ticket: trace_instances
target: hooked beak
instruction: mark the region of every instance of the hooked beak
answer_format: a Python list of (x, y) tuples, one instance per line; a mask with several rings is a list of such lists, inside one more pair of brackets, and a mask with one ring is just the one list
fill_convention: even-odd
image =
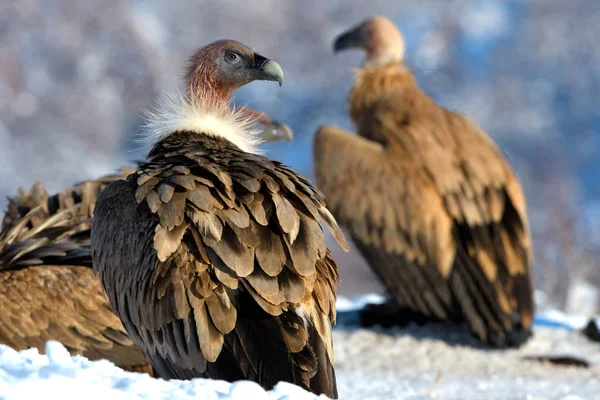
[(254, 59), (254, 68), (258, 75), (258, 79), (272, 81), (277, 81), (280, 87), (282, 86), (283, 78), (283, 71), (281, 67), (276, 61), (270, 60), (259, 54), (255, 52)]
[(264, 142), (283, 141), (287, 142), (291, 142), (293, 138), (293, 133), (291, 129), (288, 125), (274, 121), (267, 123), (262, 123), (262, 131), (260, 137)]
[(291, 142), (293, 139), (293, 132), (289, 126), (285, 124), (277, 123), (279, 122), (274, 122), (273, 125), (272, 133), (275, 135), (279, 136), (281, 141)]
[(362, 47), (362, 36), (360, 27), (356, 28), (353, 28), (344, 32), (335, 38), (333, 49), (335, 53), (345, 50), (354, 48), (358, 48)]

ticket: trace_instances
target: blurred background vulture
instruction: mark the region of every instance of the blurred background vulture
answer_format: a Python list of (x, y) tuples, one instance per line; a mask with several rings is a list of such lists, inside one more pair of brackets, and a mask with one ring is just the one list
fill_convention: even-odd
[(127, 335), (118, 317), (112, 313), (98, 280), (93, 273), (89, 246), (90, 234), (90, 220), (98, 193), (109, 183), (127, 175), (117, 175), (83, 183), (49, 197), (40, 182), (36, 183), (29, 192), (21, 189), (19, 196), (10, 199), (0, 235), (0, 343), (8, 345), (19, 351), (33, 347), (43, 352), (47, 340), (60, 341), (73, 355), (80, 354), (91, 360), (106, 359), (127, 370), (151, 373), (151, 368), (144, 354)]
[(256, 134), (261, 143), (280, 141), (291, 142), (293, 139), (293, 130), (287, 125), (272, 119), (266, 114), (247, 107), (241, 107), (240, 111), (251, 119), (252, 123), (252, 129), (257, 130)]
[(321, 126), (314, 140), (315, 171), (318, 185), (327, 197), (328, 205), (340, 223), (348, 229), (358, 248), (386, 287), (402, 313), (408, 311), (429, 319), (465, 321), (473, 333), (483, 342), (503, 346), (518, 345), (529, 337), (533, 311), (533, 303), (529, 269), (533, 256), (524, 196), (518, 180), (498, 148), (482, 129), (463, 115), (440, 107), (418, 87), (413, 76), (404, 63), (404, 41), (398, 29), (386, 18), (376, 16), (338, 36), (334, 45), (335, 52), (356, 47), (368, 53), (363, 67), (358, 70), (348, 100), (350, 115), (359, 135), (354, 135), (333, 126)]
[[(10, 198), (0, 233), (0, 343), (8, 345), (19, 351), (34, 347), (43, 353), (47, 340), (55, 340), (63, 343), (72, 354), (82, 355), (91, 360), (107, 359), (126, 370), (152, 373), (149, 362), (142, 352), (127, 335), (118, 317), (113, 314), (103, 292), (98, 278), (93, 274), (90, 247), (90, 227), (97, 196), (104, 187), (114, 180), (126, 178), (135, 169), (123, 167), (120, 174), (84, 182), (50, 197), (40, 182), (36, 183), (29, 192), (21, 188), (18, 196)], [(265, 114), (246, 108), (242, 112), (255, 118), (253, 127), (262, 141), (291, 140), (293, 136), (291, 129), (286, 125), (272, 120)]]
[(344, 248), (348, 247), (334, 219), (325, 207), (323, 197), (307, 179), (277, 162), (256, 154), (260, 140), (246, 128), (249, 122), (245, 113), (229, 108), (230, 97), (237, 88), (255, 80), (283, 81), (281, 66), (234, 41), (225, 40), (212, 43), (199, 50), (190, 61), (186, 77), (187, 97), (166, 100), (150, 119), (147, 132), (155, 143), (146, 160), (127, 180), (113, 182), (100, 194), (93, 222), (91, 243), (93, 262), (112, 305), (132, 338), (149, 356), (156, 372), (163, 378), (189, 379), (197, 376), (229, 380), (250, 379), (269, 389), (279, 381), (293, 382), (316, 393), (337, 397), (333, 360), (331, 326), (335, 318), (335, 292), (338, 279), (337, 268), (325, 244), (319, 221), (323, 221)]

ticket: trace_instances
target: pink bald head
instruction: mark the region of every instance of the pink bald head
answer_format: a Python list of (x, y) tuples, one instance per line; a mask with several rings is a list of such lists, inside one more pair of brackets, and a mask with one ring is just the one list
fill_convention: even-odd
[(283, 79), (283, 72), (279, 64), (262, 56), (246, 46), (236, 41), (230, 40), (219, 40), (201, 48), (190, 58), (185, 77), (186, 91), (190, 100), (199, 100), (204, 103), (221, 102), (229, 102), (232, 94), (235, 90), (255, 80), (263, 80), (278, 81), (281, 87)]
[(365, 62), (365, 66), (375, 66), (384, 65), (389, 63), (402, 61), (405, 51), (405, 43), (400, 31), (387, 17), (377, 16), (368, 19), (338, 36), (335, 40), (334, 47), (335, 52), (353, 48), (362, 49), (366, 51), (367, 55)]

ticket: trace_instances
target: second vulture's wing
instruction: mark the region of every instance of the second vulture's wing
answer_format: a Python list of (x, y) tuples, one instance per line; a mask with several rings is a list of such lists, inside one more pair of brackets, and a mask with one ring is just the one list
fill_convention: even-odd
[[(473, 331), (484, 341), (503, 343), (512, 332), (530, 326), (532, 310), (527, 266), (528, 230), (523, 220), (524, 202), (511, 192), (521, 193), (516, 179), (506, 181), (506, 173), (488, 153), (495, 149), (487, 142), (481, 155), (492, 170), (485, 172), (472, 156), (473, 146), (481, 145), (481, 134), (471, 133), (478, 138), (458, 135), (465, 143), (453, 153), (456, 143), (439, 143), (419, 130), (428, 129), (427, 121), (411, 121), (411, 126), (397, 117), (393, 107), (378, 107), (361, 122), (361, 129), (373, 129), (375, 134), (364, 136), (394, 138), (383, 145), (330, 126), (321, 127), (315, 139), (315, 168), (318, 185), (326, 195), (328, 206), (342, 225), (348, 228), (360, 251), (402, 308), (409, 309), (425, 316), (441, 319), (465, 319)], [(456, 128), (467, 123), (460, 115), (448, 113), (448, 125)]]
[(143, 372), (151, 372), (151, 368), (144, 354), (127, 335), (117, 316), (113, 314), (102, 290), (98, 278), (94, 276), (91, 263), (89, 221), (97, 193), (109, 182), (120, 177), (114, 176), (86, 182), (52, 196), (48, 196), (41, 183), (36, 183), (29, 192), (20, 188), (20, 195), (10, 199), (0, 235), (0, 342), (21, 351), (33, 347), (43, 353), (47, 340), (60, 341), (72, 355), (79, 354), (92, 360), (107, 359), (124, 369)]

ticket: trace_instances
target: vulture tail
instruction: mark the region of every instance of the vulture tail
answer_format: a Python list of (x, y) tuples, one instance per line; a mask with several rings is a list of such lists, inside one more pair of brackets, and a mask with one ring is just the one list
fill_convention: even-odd
[(233, 337), (227, 341), (230, 353), (238, 361), (238, 365), (246, 365), (246, 370), (243, 377), (237, 378), (256, 380), (262, 386), (268, 389), (272, 388), (279, 382), (284, 381), (293, 383), (316, 394), (324, 394), (331, 398), (337, 398), (337, 391), (334, 370), (327, 353), (327, 348), (315, 326), (309, 320), (307, 326), (301, 317), (293, 311), (287, 311), (277, 317), (269, 316), (260, 319), (244, 317), (238, 318), (238, 324), (232, 333)]
[(338, 395), (336, 383), (336, 379), (334, 367), (330, 361), (327, 352), (327, 347), (318, 333), (314, 325), (309, 324), (308, 331), (310, 339), (310, 346), (316, 358), (317, 364), (317, 372), (310, 380), (309, 388), (312, 393), (323, 394), (332, 399), (337, 399)]
[(226, 335), (226, 342), (225, 347), (216, 362), (208, 364), (209, 375), (213, 378), (231, 381), (245, 379), (255, 381), (268, 390), (273, 388), (280, 381), (296, 383), (290, 361), (290, 353), (285, 341), (280, 316), (271, 316), (258, 307), (253, 301), (246, 299), (239, 299), (238, 304), (243, 306), (238, 312), (238, 316), (234, 330)]
[[(459, 226), (456, 231), (461, 230), (457, 237), (463, 237), (462, 245), (457, 246), (456, 258), (449, 281), (456, 303), (473, 333), (483, 342), (496, 347), (518, 347), (531, 337), (530, 318), (532, 307), (528, 275), (511, 275), (501, 256), (496, 252), (496, 279), (490, 280), (485, 274), (481, 265), (468, 253), (466, 242), (471, 243), (471, 238), (494, 237), (493, 227), (487, 227), (471, 228), (470, 232), (463, 231)], [(482, 239), (478, 243), (485, 243)]]
[[(397, 309), (390, 308), (372, 307), (370, 311), (363, 315), (363, 320), (368, 319), (370, 324), (402, 324), (410, 322), (424, 322), (428, 320), (445, 320), (450, 318), (452, 301), (450, 292), (445, 281), (436, 269), (430, 266), (420, 266), (406, 260), (403, 255), (384, 253), (380, 249), (371, 247), (363, 243), (357, 238), (353, 238), (357, 247), (385, 287), (387, 287), (390, 295), (397, 303)], [(383, 319), (377, 321), (377, 317), (383, 317)]]

